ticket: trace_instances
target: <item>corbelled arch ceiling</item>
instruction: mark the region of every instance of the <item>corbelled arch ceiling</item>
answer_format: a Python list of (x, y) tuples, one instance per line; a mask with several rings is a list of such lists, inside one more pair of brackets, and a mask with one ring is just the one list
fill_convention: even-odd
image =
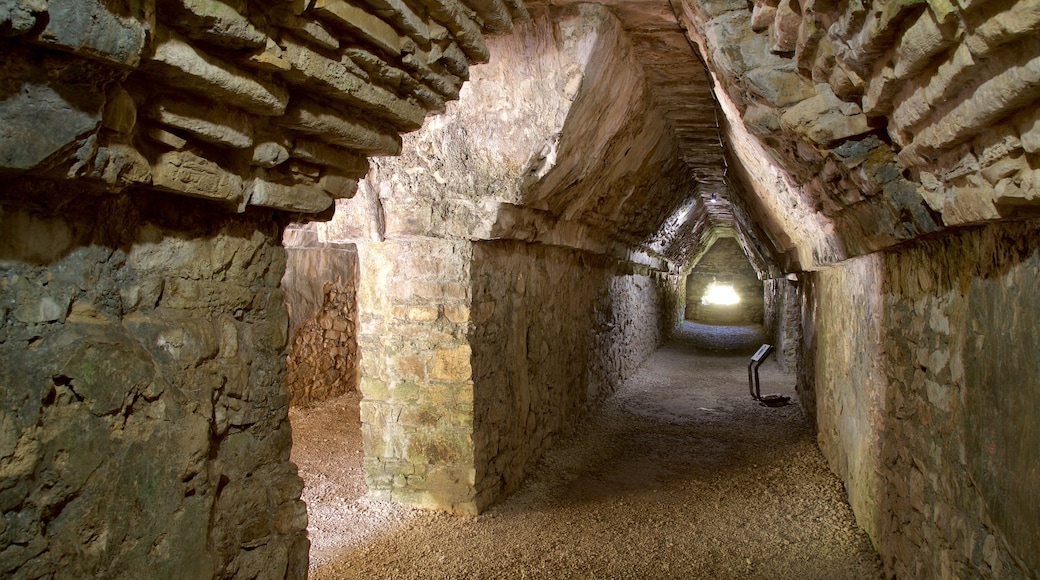
[[(602, 2), (617, 19), (632, 48), (631, 53), (645, 77), (648, 98), (663, 119), (674, 145), (674, 154), (682, 163), (689, 189), (686, 195), (659, 224), (658, 230), (643, 241), (651, 250), (667, 258), (678, 268), (688, 272), (719, 237), (737, 237), (757, 271), (764, 277), (780, 275), (777, 258), (783, 259), (763, 225), (762, 207), (757, 201), (747, 199), (749, 189), (737, 180), (741, 171), (731, 172), (730, 165), (741, 161), (727, 150), (724, 133), (727, 123), (713, 93), (714, 80), (683, 25), (674, 3), (667, 0), (612, 1)], [(533, 12), (578, 6), (583, 2), (555, 0), (551, 2), (527, 2)]]

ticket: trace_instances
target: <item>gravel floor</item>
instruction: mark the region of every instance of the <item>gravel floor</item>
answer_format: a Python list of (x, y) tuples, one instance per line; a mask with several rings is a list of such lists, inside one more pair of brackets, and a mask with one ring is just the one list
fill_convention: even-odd
[[(798, 405), (773, 410), (754, 404), (747, 394), (747, 360), (762, 341), (758, 328), (713, 327), (686, 323), (670, 343), (655, 353), (631, 379), (575, 432), (549, 452), (519, 492), (477, 517), (456, 517), (365, 500), (356, 393), (315, 407), (290, 411), (295, 440), (293, 456), (307, 485), (304, 494), (310, 513), (311, 579), (358, 578), (799, 578), (881, 578), (880, 563), (864, 533), (856, 527), (841, 484), (828, 469)], [(793, 396), (794, 382), (771, 361), (762, 366), (763, 393), (780, 391)]]

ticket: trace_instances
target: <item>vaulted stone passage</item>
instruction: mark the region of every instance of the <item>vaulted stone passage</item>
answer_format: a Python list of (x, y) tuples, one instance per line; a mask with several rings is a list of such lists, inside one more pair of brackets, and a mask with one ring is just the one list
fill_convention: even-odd
[(891, 576), (1036, 576), (1040, 435), (1029, 414), (1036, 406), (1038, 227), (1040, 8), (1032, 1), (616, 0), (595, 4), (556, 0), (387, 0), (14, 2), (0, 6), (0, 371), (4, 391), (0, 420), (0, 572), (14, 576), (148, 574), (208, 577), (301, 577), (307, 568), (306, 516), (289, 450), (288, 404), (324, 398), (360, 384), (367, 478), (373, 497), (470, 514), (516, 490), (540, 455), (623, 382), (683, 318), (688, 274), (718, 247), (739, 248), (763, 287), (763, 322), (784, 364), (798, 372), (800, 399), (818, 432), (818, 441)]

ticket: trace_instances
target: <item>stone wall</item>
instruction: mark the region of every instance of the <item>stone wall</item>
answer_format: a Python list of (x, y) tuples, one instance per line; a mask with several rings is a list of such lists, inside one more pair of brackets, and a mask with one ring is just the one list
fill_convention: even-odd
[[(685, 318), (689, 320), (711, 324), (762, 324), (765, 310), (763, 284), (737, 240), (731, 237), (724, 237), (717, 240), (691, 270), (686, 283), (686, 303)], [(725, 285), (731, 285), (740, 298), (740, 303), (733, 305), (706, 305), (701, 301), (708, 287), (715, 282)]]
[(474, 447), (478, 503), (484, 505), (516, 490), (546, 449), (573, 430), (577, 422), (592, 405), (613, 392), (660, 344), (675, 324), (678, 293), (674, 278), (615, 271), (616, 264), (602, 257), (567, 249), (505, 241), (478, 243), (474, 250), (472, 319), (470, 335), (474, 388)]
[(306, 509), (299, 499), (302, 483), (289, 459), (290, 436), (283, 350), (286, 344), (287, 318), (279, 283), (285, 264), (277, 220), (264, 210), (216, 218), (205, 203), (138, 196), (97, 196), (69, 184), (6, 184), (0, 204), (0, 502), (0, 574), (10, 577), (213, 577), (302, 578), (307, 572)]
[[(803, 333), (801, 315), (801, 309), (803, 297), (802, 284), (798, 277), (792, 275), (793, 280), (786, 278), (772, 278), (763, 281), (764, 293), (764, 305), (763, 324), (765, 335), (769, 337), (776, 349), (775, 358), (784, 368), (795, 372), (800, 366), (799, 352)], [(808, 414), (813, 417), (815, 410), (807, 408)]]
[(8, 2), (0, 14), (0, 73), (7, 86), (19, 89), (0, 102), (0, 173), (20, 173), (81, 180), (113, 191), (147, 185), (166, 192), (211, 199), (236, 212), (250, 205), (314, 214), (331, 207), (334, 199), (352, 196), (367, 167), (367, 155), (399, 153), (402, 133), (420, 128), (427, 114), (444, 111), (445, 101), (457, 98), (470, 63), (488, 60), (483, 30), (510, 30), (514, 18), (527, 17), (521, 2), (480, 1), (469, 8), (454, 1), (425, 0), (420, 10), (401, 2), (356, 3), (338, 0), (204, 2), (197, 0), (120, 1), (72, 0), (51, 6), (44, 2)]
[(367, 480), (371, 497), (472, 515), (479, 511), (474, 485), (473, 428), (474, 414), (471, 348), (468, 336), (470, 323), (472, 243), (425, 238), (374, 243), (358, 242), (359, 262), (359, 327), (358, 342), (363, 354), (361, 364), (361, 414)]
[(286, 273), (282, 281), (289, 315), (290, 343), (287, 381), (291, 404), (295, 406), (327, 400), (357, 389), (359, 358), (356, 336), (357, 332), (356, 270), (357, 264), (356, 248), (352, 245), (331, 244), (324, 247), (306, 247), (298, 238), (307, 232), (288, 230), (283, 240), (296, 246), (287, 249)]
[(1035, 378), (1040, 370), (1036, 285), (1040, 279), (1040, 224), (1030, 222), (971, 229), (919, 242), (897, 251), (860, 258), (816, 276), (815, 385), (820, 444), (835, 471), (843, 476), (858, 520), (877, 544), (889, 573), (897, 577), (1030, 577), (1040, 568), (1035, 547), (1040, 540), (1037, 518), (1040, 438), (1034, 414), (1040, 398)]

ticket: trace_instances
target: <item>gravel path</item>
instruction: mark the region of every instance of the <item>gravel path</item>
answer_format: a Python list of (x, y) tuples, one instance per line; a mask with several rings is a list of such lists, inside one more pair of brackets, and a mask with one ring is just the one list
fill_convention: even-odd
[[(798, 405), (775, 409), (755, 405), (747, 395), (747, 360), (762, 341), (758, 328), (713, 327), (686, 323), (670, 343), (655, 353), (631, 379), (578, 429), (574, 436), (556, 444), (519, 492), (477, 517), (454, 517), (365, 500), (356, 393), (315, 408), (291, 411), (295, 441), (293, 456), (306, 482), (304, 498), (310, 508), (311, 579), (362, 578), (799, 578), (881, 578), (880, 563), (864, 533), (856, 527), (841, 484), (828, 469)], [(794, 381), (771, 361), (762, 366), (763, 393), (780, 391), (793, 396)]]

